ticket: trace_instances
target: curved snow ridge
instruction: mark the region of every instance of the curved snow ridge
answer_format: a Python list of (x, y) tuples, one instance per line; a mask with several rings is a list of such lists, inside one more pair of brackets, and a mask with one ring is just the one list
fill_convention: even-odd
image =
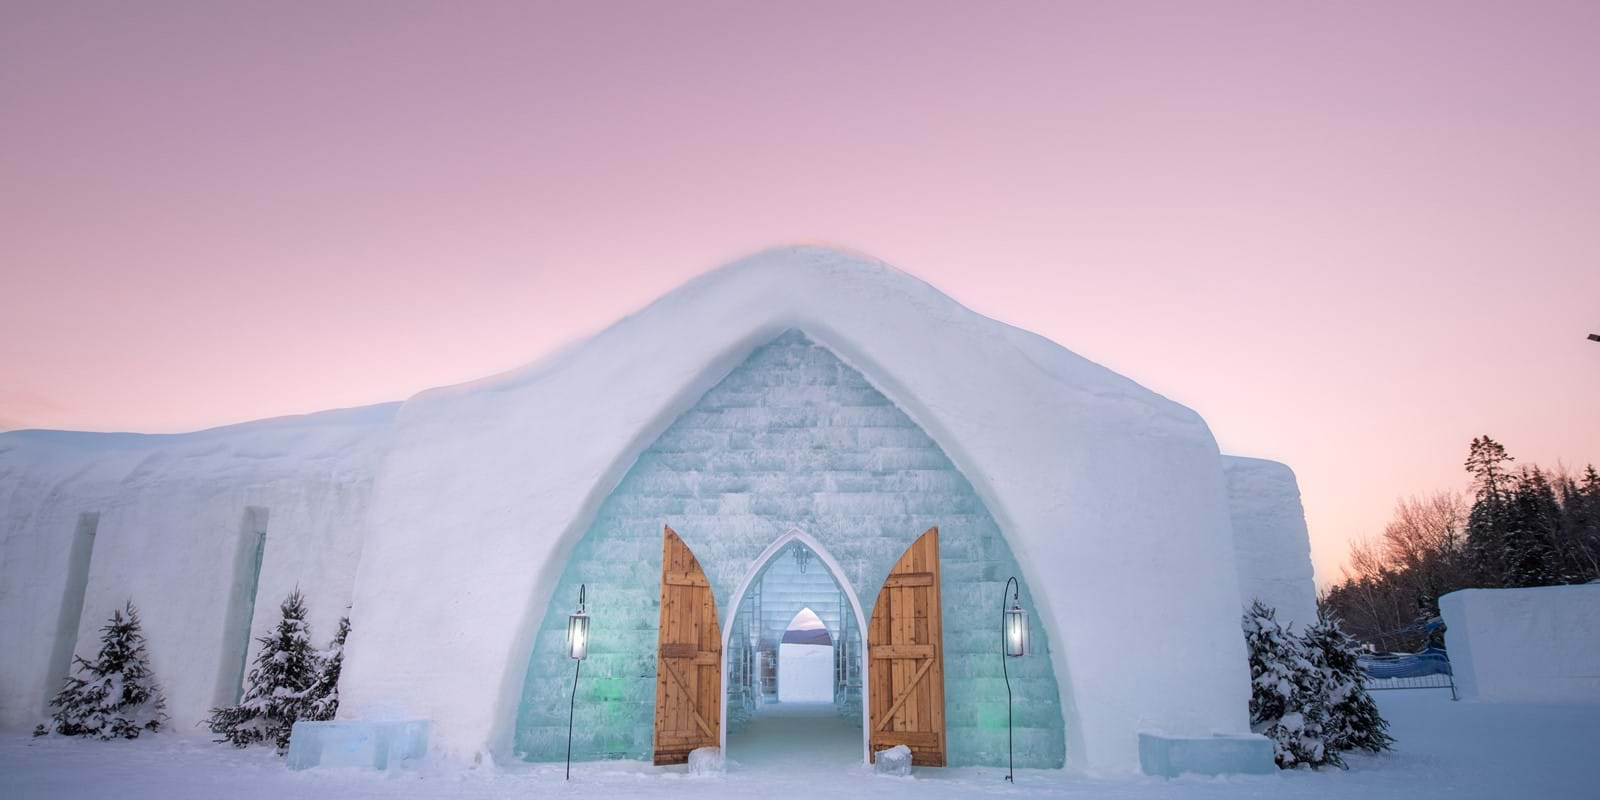
[(137, 484), (164, 473), (175, 479), (217, 476), (218, 472), (248, 471), (277, 462), (302, 466), (319, 462), (351, 461), (352, 450), (367, 450), (359, 445), (386, 440), (400, 402), (380, 404), (258, 420), (183, 433), (91, 432), (33, 429), (0, 433), (0, 473), (8, 464), (38, 477), (52, 475), (58, 489), (91, 479)]
[[(1053, 389), (1124, 407), (1132, 416), (1163, 419), (1176, 428), (1196, 428), (1211, 436), (1198, 413), (1040, 335), (979, 314), (920, 279), (868, 255), (828, 247), (805, 245), (767, 249), (700, 275), (595, 334), (521, 368), (459, 384), (424, 390), (407, 401), (400, 417), (402, 422), (430, 403), (475, 393), (501, 393), (530, 387), (605, 352), (639, 353), (652, 343), (697, 351), (707, 363), (741, 340), (754, 337), (757, 345), (791, 327), (807, 332), (833, 347), (870, 352), (885, 338), (926, 336), (929, 340), (964, 338), (986, 358), (1005, 359), (1008, 368), (1022, 367), (1049, 379)], [(898, 370), (905, 364), (884, 362), (885, 367)]]

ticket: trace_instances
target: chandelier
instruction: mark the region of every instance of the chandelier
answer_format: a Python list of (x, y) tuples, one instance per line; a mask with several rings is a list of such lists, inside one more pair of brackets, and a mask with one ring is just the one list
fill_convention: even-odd
[(792, 550), (792, 554), (798, 570), (801, 574), (805, 574), (813, 555), (810, 550), (803, 545), (796, 544)]

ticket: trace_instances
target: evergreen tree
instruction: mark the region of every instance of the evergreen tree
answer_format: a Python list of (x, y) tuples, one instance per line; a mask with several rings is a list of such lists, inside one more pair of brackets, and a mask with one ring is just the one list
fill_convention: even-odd
[(1327, 709), (1327, 746), (1336, 753), (1356, 749), (1377, 752), (1389, 749), (1394, 739), (1387, 733), (1388, 726), (1363, 684), (1365, 674), (1358, 663), (1359, 645), (1343, 631), (1337, 619), (1320, 611), (1318, 621), (1304, 631), (1303, 636), (1322, 670)]
[(1559, 566), (1555, 547), (1561, 512), (1554, 490), (1541, 470), (1536, 467), (1523, 470), (1516, 483), (1507, 512), (1503, 539), (1504, 585), (1512, 587), (1548, 586), (1560, 583)]
[(1504, 536), (1508, 525), (1508, 510), (1512, 482), (1505, 465), (1514, 460), (1499, 443), (1486, 435), (1472, 440), (1465, 465), (1466, 471), (1473, 476), (1475, 494), (1467, 525), (1467, 541), (1468, 555), (1475, 577), (1475, 586), (1496, 587), (1504, 584), (1506, 575)]
[(341, 617), (337, 632), (327, 648), (318, 654), (319, 670), (317, 681), (308, 694), (305, 720), (333, 720), (336, 714), (339, 700), (338, 683), (342, 667), (343, 650), (350, 628), (348, 617)]
[(1280, 768), (1292, 768), (1303, 764), (1315, 767), (1329, 763), (1343, 765), (1337, 754), (1327, 743), (1324, 671), (1318, 667), (1305, 641), (1282, 627), (1275, 619), (1275, 611), (1256, 600), (1242, 620), (1248, 646), (1252, 693), (1249, 707), (1252, 730), (1273, 739), (1276, 762)]
[(280, 621), (272, 634), (258, 639), (262, 646), (247, 679), (249, 686), (240, 704), (233, 707), (213, 709), (208, 723), (211, 731), (222, 737), (216, 741), (243, 747), (260, 742), (271, 742), (281, 754), (287, 752), (292, 726), (296, 720), (307, 718), (307, 696), (319, 680), (319, 658), (311, 645), (304, 598), (297, 588), (282, 603)]
[(73, 672), (50, 703), (54, 709), (49, 726), (39, 725), (33, 733), (38, 737), (52, 732), (72, 736), (90, 736), (105, 740), (116, 738), (134, 739), (145, 731), (158, 732), (167, 720), (164, 697), (150, 667), (139, 617), (130, 600), (123, 610), (115, 610), (110, 620), (101, 630), (101, 648), (94, 663), (75, 656)]
[(1593, 465), (1588, 465), (1580, 481), (1569, 476), (1560, 482), (1560, 501), (1561, 511), (1560, 530), (1563, 582), (1580, 583), (1600, 578), (1600, 475)]

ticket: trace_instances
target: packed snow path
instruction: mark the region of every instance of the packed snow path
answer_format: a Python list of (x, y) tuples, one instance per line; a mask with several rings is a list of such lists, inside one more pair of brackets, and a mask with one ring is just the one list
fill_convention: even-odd
[(779, 703), (762, 707), (754, 718), (741, 730), (728, 734), (728, 772), (766, 771), (837, 772), (859, 769), (863, 750), (862, 729), (860, 724), (840, 718), (831, 703)]
[(1260, 777), (1159, 779), (1140, 777), (1101, 780), (1055, 771), (1019, 770), (1015, 787), (1001, 782), (1002, 771), (991, 769), (920, 770), (911, 779), (880, 778), (858, 764), (839, 766), (832, 757), (788, 759), (784, 753), (804, 752), (804, 741), (786, 749), (774, 725), (770, 737), (752, 725), (755, 745), (721, 777), (691, 778), (680, 767), (659, 769), (634, 763), (575, 763), (573, 781), (562, 783), (562, 764), (514, 764), (503, 770), (378, 774), (349, 771), (289, 772), (268, 748), (240, 751), (199, 740), (168, 735), (110, 743), (53, 738), (35, 740), (16, 730), (0, 736), (0, 796), (9, 800), (65, 797), (140, 800), (329, 798), (454, 798), (477, 799), (546, 797), (663, 798), (760, 797), (764, 799), (838, 797), (909, 798), (932, 800), (978, 796), (1064, 798), (1305, 798), (1358, 797), (1368, 800), (1414, 800), (1418, 798), (1591, 798), (1600, 786), (1600, 765), (1593, 753), (1600, 736), (1600, 710), (1593, 706), (1546, 706), (1451, 703), (1443, 690), (1384, 692), (1378, 699), (1399, 741), (1394, 754), (1350, 757), (1351, 770), (1298, 771)]

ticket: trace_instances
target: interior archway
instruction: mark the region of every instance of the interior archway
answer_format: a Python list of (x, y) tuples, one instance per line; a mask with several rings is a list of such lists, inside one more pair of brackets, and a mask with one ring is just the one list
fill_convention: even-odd
[(859, 602), (836, 562), (820, 544), (794, 529), (771, 544), (753, 566), (730, 603), (731, 623), (724, 630), (724, 698), (721, 730), (724, 750), (741, 763), (758, 765), (800, 757), (816, 763), (857, 761), (866, 759), (866, 730), (862, 712), (866, 686), (861, 633), (865, 619)]

